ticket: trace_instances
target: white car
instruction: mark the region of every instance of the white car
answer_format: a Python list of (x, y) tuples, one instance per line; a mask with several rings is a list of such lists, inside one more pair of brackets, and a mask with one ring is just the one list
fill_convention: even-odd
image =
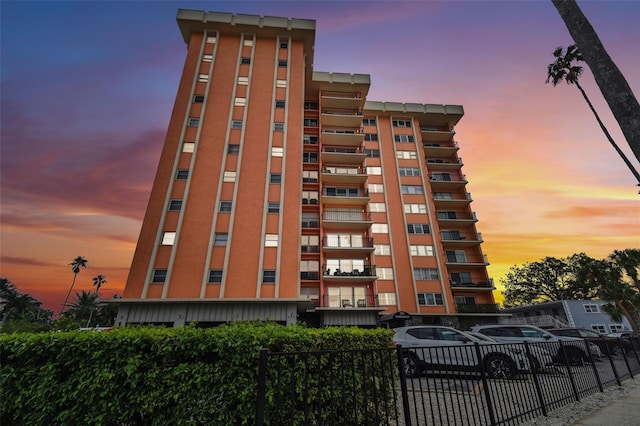
[[(472, 326), (471, 331), (480, 333), (491, 337), (497, 341), (503, 343), (521, 343), (526, 342), (540, 344), (537, 346), (543, 348), (551, 353), (555, 362), (560, 363), (568, 363), (572, 364), (583, 363), (590, 359), (589, 352), (593, 358), (598, 358), (602, 357), (602, 352), (596, 345), (586, 342), (582, 339), (578, 338), (563, 336), (558, 336), (535, 326), (529, 325), (503, 325), (494, 324), (490, 325)], [(564, 350), (564, 355), (560, 343), (563, 342)]]
[(518, 371), (526, 371), (530, 370), (530, 364), (525, 353), (521, 349), (512, 345), (496, 344), (489, 343), (450, 327), (436, 326), (410, 326), (395, 329), (394, 342), (403, 348), (402, 356), (404, 368), (404, 372), (407, 377), (418, 377), (423, 370), (441, 370), (484, 371), (491, 378), (509, 379), (515, 377)]

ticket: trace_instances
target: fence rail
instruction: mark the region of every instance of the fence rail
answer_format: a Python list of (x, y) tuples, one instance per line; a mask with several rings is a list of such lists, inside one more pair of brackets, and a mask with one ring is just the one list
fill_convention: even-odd
[[(614, 350), (596, 360), (589, 354), (579, 361), (568, 356), (569, 344), (555, 342), (487, 345), (472, 344), (423, 348), (397, 348), (307, 352), (269, 352), (263, 349), (260, 354), (256, 416), (256, 425), (383, 425), (404, 426), (429, 424), (454, 425), (516, 425), (544, 415), (554, 410), (632, 378), (640, 372), (639, 341), (634, 339), (618, 340), (617, 345), (633, 349), (614, 355)], [(517, 353), (520, 360), (527, 359), (532, 362), (518, 362), (518, 372), (510, 378), (495, 373), (486, 361), (488, 354), (502, 353)], [(413, 354), (428, 362), (415, 377), (407, 377), (406, 358), (407, 354)], [(560, 359), (539, 365), (531, 361), (542, 353), (556, 353), (564, 355), (565, 363)]]

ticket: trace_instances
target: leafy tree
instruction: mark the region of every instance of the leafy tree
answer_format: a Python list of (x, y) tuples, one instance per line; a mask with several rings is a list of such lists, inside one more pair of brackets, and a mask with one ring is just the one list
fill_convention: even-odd
[(611, 144), (630, 170), (640, 185), (640, 175), (626, 156), (613, 139), (579, 82), (579, 77), (583, 72), (583, 68), (573, 62), (583, 61), (583, 56), (578, 50), (575, 45), (570, 45), (565, 52), (562, 46), (556, 48), (553, 53), (555, 61), (547, 66), (547, 78), (546, 83), (551, 82), (555, 86), (564, 80), (568, 84), (575, 84), (581, 93), (595, 117), (600, 127)]
[(0, 278), (0, 319), (2, 322), (2, 332), (32, 331), (39, 331), (47, 327), (53, 314), (53, 311), (42, 308), (42, 303), (28, 294), (19, 292), (14, 284), (8, 278)]
[(603, 96), (607, 102), (636, 158), (640, 161), (640, 106), (624, 76), (608, 54), (597, 34), (577, 4), (575, 0), (551, 0), (558, 11), (575, 43), (584, 56), (584, 60), (588, 65)]
[(60, 313), (62, 313), (66, 307), (70, 295), (75, 283), (77, 275), (80, 271), (82, 269), (87, 267), (88, 260), (82, 256), (77, 256), (72, 262), (68, 264), (71, 268), (74, 275), (72, 283), (63, 303)]
[(514, 265), (501, 282), (505, 286), (504, 297), (504, 306), (514, 306), (537, 302), (573, 299), (593, 299), (596, 295), (596, 291), (584, 283), (576, 279), (580, 264), (590, 258), (582, 253), (573, 255), (563, 259), (552, 257), (546, 257), (540, 261), (527, 263), (521, 266)]
[(640, 249), (627, 249), (623, 250), (614, 250), (612, 254), (609, 257), (626, 275), (634, 286), (640, 291)]

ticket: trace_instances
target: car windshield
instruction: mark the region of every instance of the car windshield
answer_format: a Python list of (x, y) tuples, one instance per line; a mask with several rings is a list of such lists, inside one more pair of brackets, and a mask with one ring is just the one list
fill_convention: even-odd
[(597, 333), (589, 330), (579, 330), (579, 333), (581, 337), (599, 337), (601, 336)]
[(542, 330), (540, 330), (532, 328), (522, 327), (521, 331), (524, 337), (541, 338), (543, 338), (547, 336), (550, 336), (550, 334)]

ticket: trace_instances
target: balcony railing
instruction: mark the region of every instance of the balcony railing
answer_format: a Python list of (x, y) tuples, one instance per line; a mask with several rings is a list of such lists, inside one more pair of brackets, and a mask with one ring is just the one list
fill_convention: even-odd
[(499, 309), (499, 304), (457, 304), (456, 307), (458, 313), (498, 313)]
[(426, 150), (436, 149), (458, 149), (459, 147), (458, 143), (454, 141), (450, 142), (428, 143), (423, 144), (423, 148)]
[(338, 297), (334, 295), (326, 294), (322, 296), (322, 307), (345, 308), (356, 308), (379, 307), (378, 296), (374, 294), (353, 297), (353, 296)]
[(342, 249), (357, 249), (370, 248), (374, 247), (373, 242), (373, 238), (357, 235), (343, 235), (339, 236), (323, 236), (323, 247), (329, 248)]
[(342, 221), (346, 222), (363, 221), (371, 221), (371, 216), (370, 212), (359, 211), (355, 210), (335, 209), (325, 209), (323, 212), (323, 220), (330, 221)]
[(475, 212), (470, 212), (448, 211), (437, 211), (437, 219), (443, 221), (451, 220), (472, 221), (476, 221), (477, 219)]
[(440, 183), (438, 182), (447, 183), (467, 183), (465, 175), (452, 175), (448, 173), (444, 174), (433, 173), (429, 176), (430, 182), (435, 183), (433, 182)]
[(454, 167), (456, 168), (463, 165), (462, 158), (448, 159), (446, 160), (442, 159), (432, 158), (428, 158), (427, 163), (430, 167), (434, 165), (434, 168), (440, 167), (445, 168), (449, 168)]
[(343, 187), (331, 187), (327, 188), (324, 188), (322, 194), (323, 196), (334, 197), (351, 197), (356, 198), (369, 196), (368, 190), (363, 189), (359, 188)]
[(446, 253), (446, 262), (449, 264), (481, 264), (485, 265), (489, 263), (486, 255), (469, 255), (465, 253)]
[(366, 174), (366, 170), (364, 167), (350, 166), (323, 166), (322, 173), (334, 174), (345, 175), (353, 175)]
[(462, 233), (458, 231), (450, 231), (444, 230), (440, 232), (442, 241), (452, 242), (477, 241), (483, 241), (481, 233)]
[(376, 277), (375, 265), (364, 265), (362, 269), (351, 267), (344, 267), (332, 269), (332, 265), (323, 264), (323, 276), (326, 278), (330, 277), (335, 278), (342, 278), (346, 279), (364, 277)]
[(489, 281), (469, 282), (462, 282), (450, 280), (450, 284), (452, 288), (468, 288), (491, 289), (495, 289), (494, 282), (493, 284), (493, 279), (490, 278)]

